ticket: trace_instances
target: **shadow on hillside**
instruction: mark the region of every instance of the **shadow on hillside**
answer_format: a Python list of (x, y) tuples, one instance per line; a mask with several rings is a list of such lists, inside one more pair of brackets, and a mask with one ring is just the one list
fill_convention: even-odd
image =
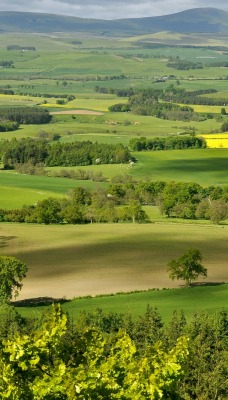
[(68, 302), (69, 300), (62, 298), (57, 299), (50, 297), (39, 297), (37, 298), (33, 298), (16, 301), (11, 302), (11, 304), (17, 307), (30, 307), (47, 306), (53, 304), (57, 304), (55, 303), (62, 304)]

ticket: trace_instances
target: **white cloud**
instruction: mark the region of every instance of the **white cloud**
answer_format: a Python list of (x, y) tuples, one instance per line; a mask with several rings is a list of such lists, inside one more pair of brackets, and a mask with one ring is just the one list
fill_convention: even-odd
[(133, 18), (151, 16), (155, 16), (174, 13), (188, 9), (202, 7), (216, 7), (228, 11), (228, 4), (227, 0), (217, 0), (216, 4), (213, 0), (185, 0), (183, 3), (183, 0), (147, 0), (140, 2), (137, 0), (114, 0), (110, 1), (106, 0), (34, 0), (11, 0), (10, 2), (7, 0), (1, 0), (0, 7), (0, 11), (19, 11), (36, 12), (67, 15), (87, 18), (106, 19)]

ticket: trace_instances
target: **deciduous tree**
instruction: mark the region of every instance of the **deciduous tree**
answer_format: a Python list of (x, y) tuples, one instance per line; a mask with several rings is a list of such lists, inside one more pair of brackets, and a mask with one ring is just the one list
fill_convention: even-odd
[(202, 255), (199, 249), (194, 248), (190, 248), (181, 256), (177, 259), (173, 259), (169, 262), (168, 267), (169, 276), (172, 280), (179, 279), (186, 281), (186, 286), (191, 286), (192, 281), (196, 280), (200, 276), (207, 277), (207, 270), (201, 263), (202, 259)]
[(14, 257), (6, 256), (0, 256), (0, 303), (5, 303), (11, 300), (12, 298), (17, 296), (22, 287), (22, 281), (25, 277), (27, 272), (27, 267), (23, 261), (21, 261)]

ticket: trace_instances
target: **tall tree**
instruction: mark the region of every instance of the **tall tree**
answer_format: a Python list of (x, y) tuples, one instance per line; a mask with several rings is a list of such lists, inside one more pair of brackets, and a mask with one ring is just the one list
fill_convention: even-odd
[(190, 248), (181, 256), (177, 259), (173, 259), (169, 262), (168, 267), (169, 276), (172, 280), (179, 279), (186, 281), (186, 286), (191, 286), (192, 281), (196, 280), (200, 276), (207, 277), (207, 270), (201, 263), (202, 259), (202, 255), (199, 249), (194, 248)]
[(21, 290), (22, 286), (22, 281), (25, 277), (27, 272), (27, 267), (24, 262), (21, 261), (14, 257), (6, 256), (0, 256), (0, 303), (6, 303), (19, 294), (19, 290)]

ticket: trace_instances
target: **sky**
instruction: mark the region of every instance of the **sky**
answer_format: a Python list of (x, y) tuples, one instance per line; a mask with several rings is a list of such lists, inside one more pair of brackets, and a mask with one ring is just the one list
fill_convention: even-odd
[(228, 0), (199, 0), (126, 0), (9, 0), (0, 0), (0, 11), (11, 11), (32, 12), (67, 15), (84, 18), (107, 19), (134, 18), (154, 16), (165, 15), (174, 13), (194, 8), (208, 7), (212, 7), (228, 11)]

